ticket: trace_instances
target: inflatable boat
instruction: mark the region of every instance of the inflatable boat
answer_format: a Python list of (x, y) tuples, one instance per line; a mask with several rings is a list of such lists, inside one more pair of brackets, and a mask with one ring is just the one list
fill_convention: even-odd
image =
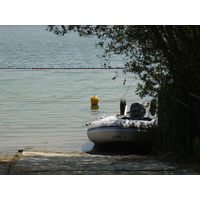
[(141, 104), (137, 103), (132, 104), (130, 110), (127, 115), (126, 107), (121, 101), (120, 108), (121, 114), (125, 112), (123, 115), (106, 115), (98, 118), (94, 121), (90, 122), (87, 132), (87, 137), (88, 135), (89, 140), (96, 144), (113, 143), (125, 143), (146, 144), (153, 144), (156, 138), (156, 134), (157, 130), (158, 122), (157, 118), (144, 117), (146, 111), (145, 107)]

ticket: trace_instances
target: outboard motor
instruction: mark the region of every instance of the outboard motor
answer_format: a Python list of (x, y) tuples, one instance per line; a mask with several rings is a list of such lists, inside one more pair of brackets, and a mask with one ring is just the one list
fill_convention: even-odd
[(126, 100), (125, 99), (121, 99), (120, 104), (120, 114), (123, 115), (124, 115), (125, 110), (126, 106)]
[(130, 118), (133, 120), (141, 120), (143, 119), (146, 112), (146, 110), (142, 104), (138, 103), (132, 103), (130, 109)]

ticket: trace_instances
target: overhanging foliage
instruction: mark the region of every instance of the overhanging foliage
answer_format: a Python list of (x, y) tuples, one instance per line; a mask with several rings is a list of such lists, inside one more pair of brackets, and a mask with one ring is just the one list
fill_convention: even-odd
[(99, 40), (98, 45), (104, 48), (104, 57), (108, 59), (113, 54), (122, 55), (126, 57), (125, 72), (133, 72), (139, 75), (139, 76), (144, 83), (139, 85), (137, 91), (140, 97), (144, 97), (146, 95), (157, 96), (158, 90), (162, 87), (166, 87), (170, 84), (183, 91), (191, 91), (195, 93), (200, 91), (200, 86), (199, 82), (200, 78), (200, 69), (199, 65), (200, 61), (200, 26), (140, 26), (128, 25), (130, 26), (122, 25), (98, 25), (94, 26), (88, 25), (75, 26), (71, 25), (67, 26), (62, 25), (60, 26), (51, 25), (47, 27), (47, 31), (51, 31), (58, 35), (64, 35), (71, 31), (75, 31), (81, 36), (91, 37), (96, 36)]

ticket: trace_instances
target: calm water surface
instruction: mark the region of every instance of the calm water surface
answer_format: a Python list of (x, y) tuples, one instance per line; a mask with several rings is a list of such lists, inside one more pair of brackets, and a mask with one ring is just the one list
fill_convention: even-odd
[[(131, 78), (127, 79), (127, 84), (123, 85), (124, 77), (121, 70), (111, 70), (57, 69), (50, 70), (48, 69), (38, 70), (26, 69), (20, 70), (12, 69), (12, 67), (101, 67), (104, 61), (96, 56), (102, 51), (95, 47), (96, 38), (81, 38), (72, 33), (68, 36), (62, 37), (56, 36), (49, 32), (45, 31), (45, 26), (0, 26), (0, 67), (6, 67), (10, 69), (0, 69), (0, 153), (11, 153), (23, 148), (28, 148), (63, 151), (89, 150), (93, 147), (93, 143), (89, 142), (87, 136), (87, 127), (81, 127), (86, 123), (101, 115), (118, 113), (120, 98), (124, 95), (129, 105), (133, 102), (137, 101), (141, 102), (140, 98), (135, 95), (135, 88), (138, 81)], [(91, 110), (90, 97), (95, 94), (100, 98), (98, 110)], [(122, 59), (115, 57), (111, 62), (113, 66), (121, 67), (124, 64)], [(115, 82), (112, 79), (117, 71), (119, 75)]]

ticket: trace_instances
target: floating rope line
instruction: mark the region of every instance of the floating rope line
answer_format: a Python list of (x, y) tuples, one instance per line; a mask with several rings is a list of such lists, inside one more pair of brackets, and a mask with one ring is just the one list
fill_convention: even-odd
[(108, 67), (110, 68), (106, 67), (10, 67), (12, 68), (4, 67), (0, 67), (0, 69), (124, 69), (124, 67)]

